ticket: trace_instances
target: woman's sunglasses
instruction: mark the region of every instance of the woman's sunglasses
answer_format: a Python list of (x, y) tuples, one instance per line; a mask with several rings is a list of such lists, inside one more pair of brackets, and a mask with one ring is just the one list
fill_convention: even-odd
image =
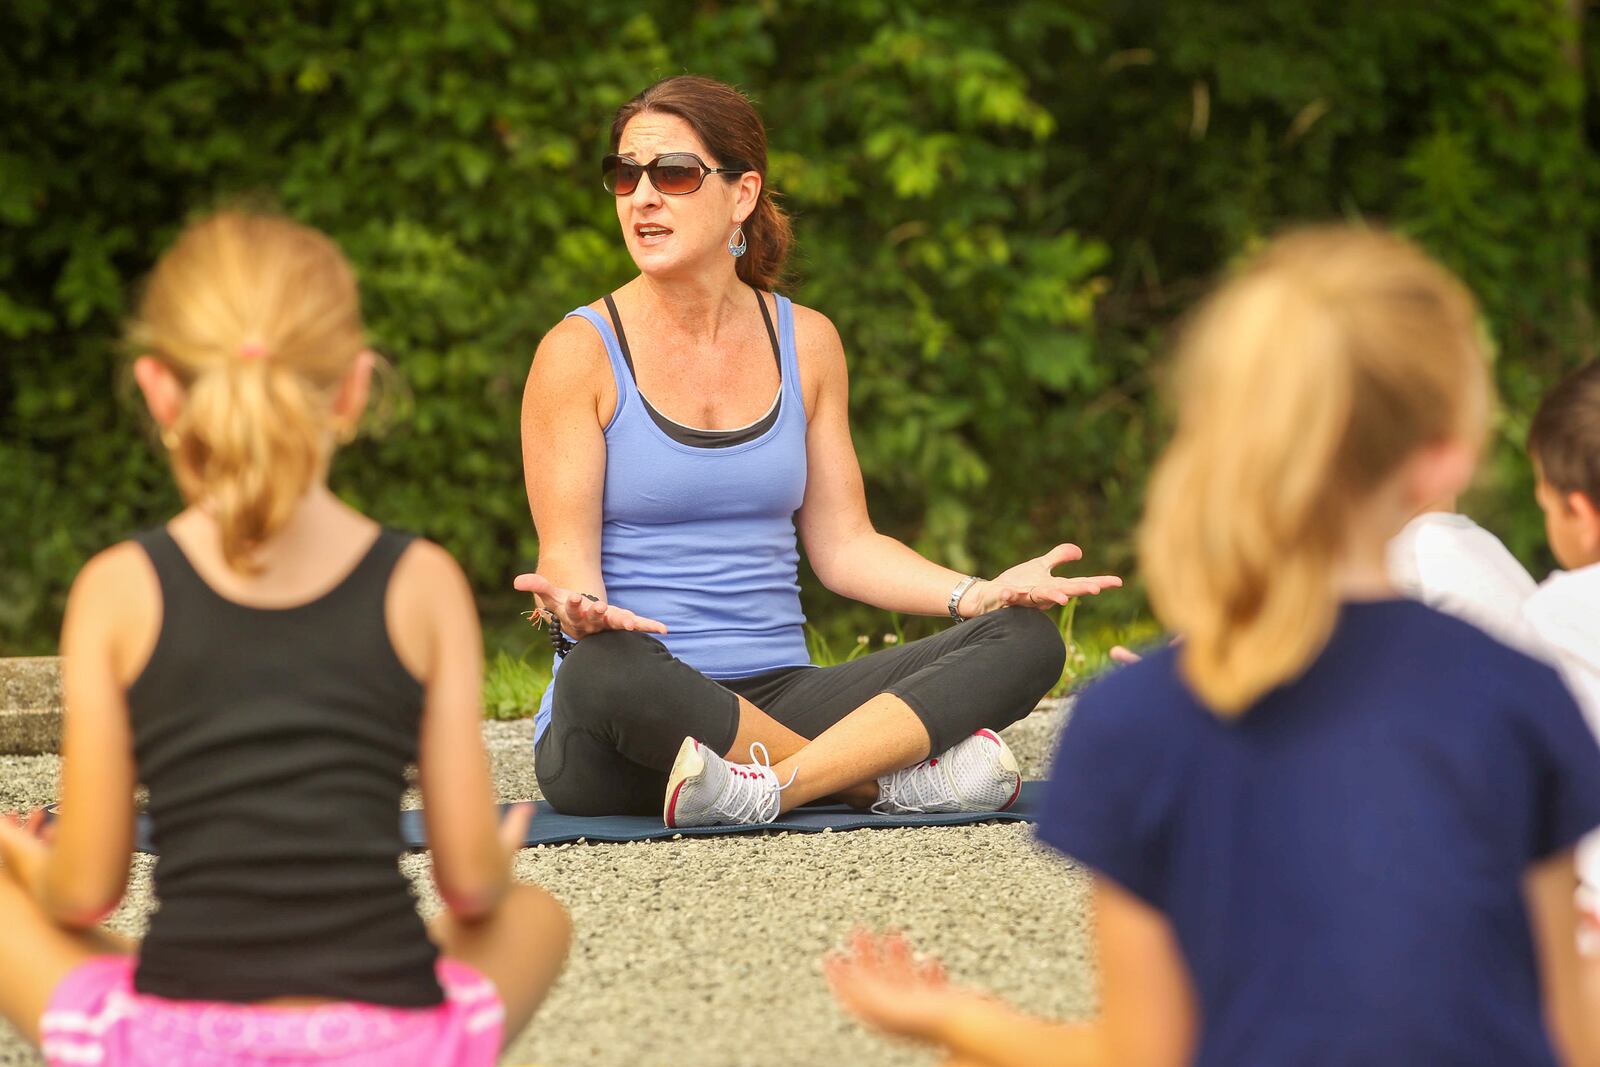
[(601, 162), (602, 183), (606, 190), (618, 196), (631, 195), (636, 189), (643, 174), (648, 174), (652, 185), (662, 194), (681, 195), (693, 193), (700, 189), (708, 174), (743, 174), (748, 168), (740, 166), (717, 168), (710, 167), (694, 153), (673, 152), (660, 155), (646, 165), (625, 156), (616, 154), (607, 155)]

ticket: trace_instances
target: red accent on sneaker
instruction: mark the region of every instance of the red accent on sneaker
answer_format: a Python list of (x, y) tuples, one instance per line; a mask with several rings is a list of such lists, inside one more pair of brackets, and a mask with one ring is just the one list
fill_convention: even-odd
[(999, 810), (1004, 811), (1009, 809), (1016, 801), (1020, 794), (1022, 781), (1020, 773), (1017, 777), (1017, 785), (1011, 796)]
[(938, 757), (934, 757), (928, 760), (928, 767), (936, 767), (939, 761)]
[(673, 791), (673, 794), (669, 801), (666, 822), (668, 828), (676, 829), (675, 816), (676, 801), (681, 790), (688, 780), (686, 779), (680, 781)]
[(975, 732), (976, 736), (982, 736), (998, 744), (1000, 743), (1000, 737), (991, 730), (985, 728)]

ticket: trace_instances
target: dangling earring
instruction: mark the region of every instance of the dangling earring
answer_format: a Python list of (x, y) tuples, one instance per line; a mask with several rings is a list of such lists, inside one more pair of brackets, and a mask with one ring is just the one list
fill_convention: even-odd
[(729, 254), (735, 258), (743, 256), (747, 249), (747, 242), (741, 223), (729, 239), (727, 247)]

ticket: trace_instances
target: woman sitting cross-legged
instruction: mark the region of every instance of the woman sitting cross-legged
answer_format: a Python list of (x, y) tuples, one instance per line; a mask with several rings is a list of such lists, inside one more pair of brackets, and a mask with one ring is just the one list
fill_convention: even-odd
[[(937, 565), (872, 528), (848, 423), (846, 363), (838, 335), (826, 317), (771, 293), (789, 242), (788, 224), (765, 187), (766, 141), (762, 122), (745, 96), (713, 80), (683, 75), (653, 85), (618, 111), (603, 172), (639, 277), (558, 324), (541, 343), (529, 374), (522, 418), (527, 487), (540, 544), (539, 572), (517, 577), (574, 645), (559, 664), (537, 722), (536, 771), (546, 798), (564, 813), (599, 815), (661, 811), (671, 826), (764, 822), (801, 803), (831, 795), (885, 812), (990, 811), (1008, 807), (1021, 786), (1015, 761), (995, 731), (1027, 715), (1060, 676), (1065, 650), (1047, 609), (1121, 583), (1115, 576), (1060, 578), (1050, 572), (1081, 554), (1066, 544), (984, 582)], [(884, 609), (967, 619), (940, 634), (823, 669), (809, 664), (797, 585), (797, 533), (820, 580), (832, 591)]]

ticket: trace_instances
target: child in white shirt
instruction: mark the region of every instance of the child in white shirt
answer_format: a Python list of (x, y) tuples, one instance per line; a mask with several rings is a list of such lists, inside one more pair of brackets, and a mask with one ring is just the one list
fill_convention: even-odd
[[(1528, 448), (1536, 473), (1536, 497), (1543, 512), (1551, 550), (1565, 570), (1555, 572), (1527, 599), (1522, 617), (1560, 670), (1594, 730), (1600, 734), (1600, 360), (1575, 371), (1544, 398), (1530, 429)], [(1578, 860), (1591, 943), (1600, 952), (1600, 836), (1599, 832), (1583, 842)]]
[[(1453, 512), (1453, 497), (1416, 516), (1387, 544), (1387, 568), (1396, 589), (1404, 595), (1462, 619), (1514, 648), (1549, 659), (1524, 616), (1524, 605), (1539, 587), (1499, 539), (1464, 515)], [(1121, 663), (1137, 662), (1140, 656), (1121, 645), (1111, 649), (1111, 659)]]
[(1426, 511), (1412, 519), (1387, 545), (1387, 568), (1396, 587), (1405, 595), (1460, 618), (1521, 651), (1533, 652), (1538, 644), (1523, 614), (1524, 605), (1537, 588), (1533, 579), (1499, 539), (1466, 516), (1452, 512), (1448, 503), (1443, 509)]

